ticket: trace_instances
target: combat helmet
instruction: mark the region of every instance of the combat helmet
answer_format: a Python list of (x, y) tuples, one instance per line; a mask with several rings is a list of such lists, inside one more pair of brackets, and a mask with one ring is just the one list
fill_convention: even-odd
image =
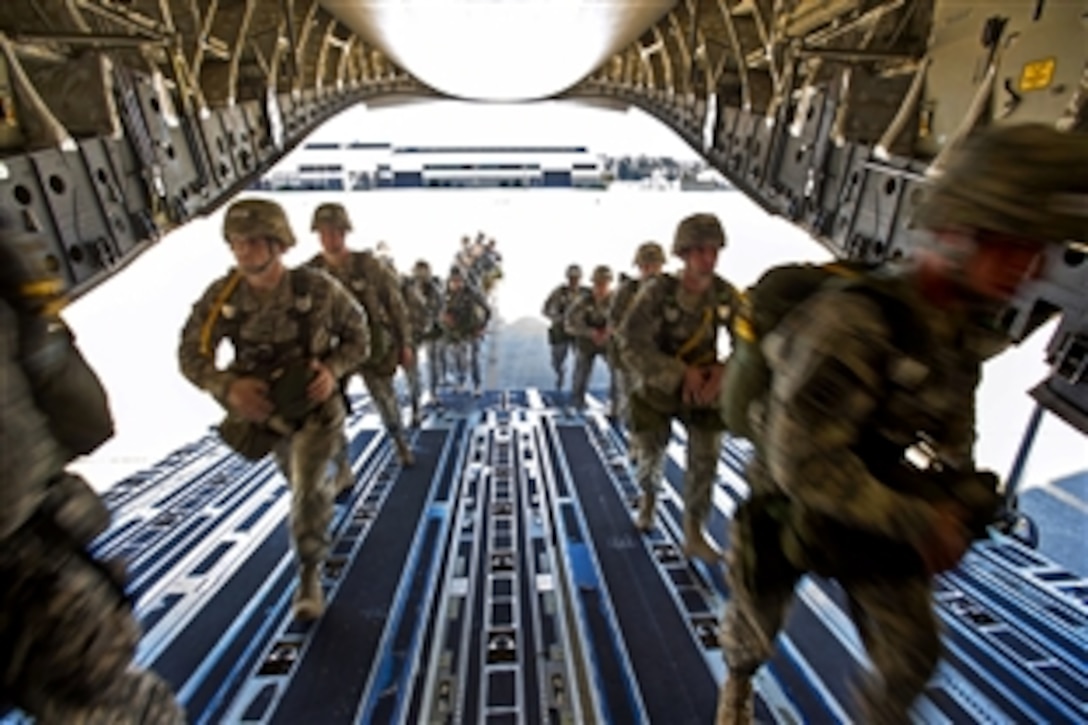
[(579, 264), (570, 264), (566, 269), (566, 276), (568, 279), (575, 278), (582, 278), (582, 270)]
[(991, 231), (1031, 243), (1040, 243), (1088, 240), (1088, 134), (1064, 133), (1042, 124), (1019, 124), (992, 127), (969, 137), (949, 154), (947, 162), (919, 205), (914, 216), (914, 225), (932, 229), (974, 228)]
[(429, 262), (423, 259), (418, 259), (413, 266), (413, 272), (414, 276), (425, 280), (431, 278), (431, 268)]
[(665, 256), (664, 251), (661, 245), (655, 242), (649, 241), (642, 244), (637, 248), (633, 263), (637, 266), (648, 264), (665, 264)]
[(675, 233), (671, 251), (675, 256), (681, 256), (690, 249), (702, 247), (715, 246), (719, 249), (726, 247), (726, 237), (725, 232), (719, 220), (715, 215), (707, 213), (699, 213), (687, 217), (680, 222)]
[(347, 212), (343, 205), (339, 203), (330, 202), (321, 204), (314, 210), (311, 227), (311, 231), (318, 231), (319, 227), (323, 225), (328, 225), (346, 232), (352, 230), (352, 225)]
[(598, 265), (593, 270), (591, 278), (594, 283), (602, 281), (610, 281), (614, 278), (610, 267), (606, 265)]
[(225, 213), (223, 225), (223, 237), (228, 240), (232, 236), (241, 235), (253, 237), (264, 237), (277, 240), (285, 249), (292, 247), (296, 241), (285, 213), (280, 204), (266, 199), (250, 198), (233, 203)]

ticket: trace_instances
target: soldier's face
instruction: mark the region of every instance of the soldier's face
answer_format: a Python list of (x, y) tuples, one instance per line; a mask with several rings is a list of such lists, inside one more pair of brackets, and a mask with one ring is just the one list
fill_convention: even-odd
[(642, 277), (648, 277), (655, 276), (661, 273), (663, 266), (662, 262), (648, 262), (638, 265)]
[(277, 242), (262, 236), (232, 235), (229, 239), (229, 243), (240, 271), (244, 274), (258, 274), (266, 269), (280, 255), (280, 248)]
[(976, 238), (974, 250), (968, 257), (963, 269), (964, 283), (972, 292), (997, 301), (1008, 301), (1015, 295), (1020, 285), (1038, 275), (1041, 265), (1042, 248), (1032, 245), (1026, 245), (1016, 240), (1002, 237), (983, 232), (981, 237)]
[(333, 254), (338, 254), (344, 250), (346, 243), (346, 234), (344, 229), (334, 225), (323, 224), (318, 227), (319, 238), (323, 249), (328, 253)]
[(704, 245), (689, 249), (682, 257), (685, 265), (685, 272), (701, 278), (713, 275), (718, 260), (719, 248), (713, 245)]

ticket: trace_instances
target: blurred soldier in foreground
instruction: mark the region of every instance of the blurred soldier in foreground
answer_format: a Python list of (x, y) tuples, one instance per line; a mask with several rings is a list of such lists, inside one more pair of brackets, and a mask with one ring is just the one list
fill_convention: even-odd
[(835, 578), (845, 591), (853, 618), (873, 665), (858, 687), (859, 721), (879, 724), (908, 722), (910, 708), (935, 671), (940, 654), (939, 624), (932, 604), (934, 575), (957, 565), (973, 537), (983, 536), (999, 504), (994, 475), (976, 470), (973, 462), (975, 390), (983, 361), (1007, 344), (993, 322), (1022, 282), (1037, 273), (1045, 244), (1088, 238), (1088, 138), (1034, 125), (985, 130), (953, 151), (945, 171), (918, 210), (916, 221), (931, 234), (911, 263), (886, 269), (858, 282), (827, 285), (787, 316), (764, 340), (762, 348), (772, 371), (770, 394), (749, 406), (759, 440), (748, 474), (752, 495), (735, 513), (729, 569), (731, 597), (720, 636), (729, 671), (719, 705), (719, 723), (750, 722), (752, 715), (751, 675), (768, 660), (798, 579), (808, 572)]
[(422, 385), (419, 367), (420, 363), (419, 350), (425, 344), (430, 370), (430, 390), (432, 399), (437, 397), (438, 367), (439, 362), (436, 344), (441, 335), (438, 318), (442, 305), (442, 295), (436, 279), (432, 276), (430, 266), (424, 259), (415, 263), (411, 276), (407, 275), (402, 279), (402, 291), (410, 317), (413, 347), (411, 364), (405, 367), (412, 404), (412, 426), (419, 426)]
[(465, 390), (466, 378), (471, 375), (474, 395), (480, 395), (482, 380), (479, 357), (480, 343), (490, 318), (490, 310), (482, 294), (474, 287), (467, 284), (459, 267), (453, 267), (450, 271), (443, 308), (440, 318), (448, 346), (452, 353), (458, 389)]
[(109, 526), (110, 514), (98, 496), (83, 479), (64, 470), (74, 457), (90, 453), (113, 435), (113, 422), (103, 386), (80, 354), (70, 331), (56, 314), (62, 305), (62, 283), (44, 264), (48, 252), (37, 238), (16, 233), (0, 218), (0, 583), (0, 705), (14, 705), (42, 723), (184, 723), (184, 716), (169, 686), (154, 674), (135, 665), (133, 659), (141, 632), (126, 593), (124, 566), (94, 558), (87, 546)]
[(591, 293), (575, 301), (567, 311), (565, 322), (567, 333), (573, 338), (575, 349), (575, 367), (572, 379), (572, 394), (571, 405), (579, 410), (585, 408), (585, 395), (595, 359), (602, 355), (609, 369), (610, 391), (610, 405), (614, 412), (616, 404), (616, 380), (607, 356), (608, 347), (611, 336), (608, 314), (613, 295), (611, 287), (612, 271), (608, 266), (600, 265), (593, 270)]
[(556, 392), (562, 389), (568, 353), (572, 342), (565, 325), (566, 313), (574, 302), (589, 295), (589, 290), (581, 285), (582, 271), (580, 265), (572, 264), (567, 267), (566, 274), (567, 282), (555, 288), (548, 296), (543, 306), (542, 313), (550, 322), (548, 333), (548, 340), (551, 350), (551, 364), (556, 376)]
[[(608, 314), (610, 327), (615, 331), (619, 328), (629, 309), (637, 292), (646, 281), (660, 274), (666, 261), (663, 248), (655, 242), (645, 242), (638, 247), (634, 261), (640, 273), (638, 278), (630, 278), (620, 274), (621, 282), (613, 296)], [(629, 408), (630, 374), (624, 368), (615, 334), (610, 341), (609, 357), (612, 367), (612, 374), (616, 382), (615, 389), (616, 397), (613, 404), (613, 411), (631, 430), (631, 424)], [(637, 448), (632, 437), (629, 447), (632, 455), (637, 455)]]
[[(414, 362), (409, 314), (400, 289), (399, 280), (390, 264), (382, 263), (382, 258), (367, 251), (352, 251), (346, 247), (346, 234), (353, 229), (345, 208), (337, 203), (324, 203), (315, 208), (311, 229), (319, 234), (322, 251), (307, 263), (310, 267), (328, 272), (350, 292), (366, 311), (370, 336), (370, 355), (356, 371), (360, 374), (387, 430), (394, 443), (399, 461), (409, 467), (414, 461), (407, 439), (393, 382), (398, 365), (409, 368)], [(345, 443), (344, 452), (338, 458), (341, 491), (353, 484)], [(340, 382), (345, 388), (349, 380), (346, 376)]]
[(716, 215), (697, 213), (679, 222), (671, 252), (682, 259), (685, 267), (676, 275), (663, 274), (648, 280), (641, 287), (618, 331), (621, 359), (630, 377), (630, 404), (631, 426), (638, 453), (638, 482), (642, 493), (636, 525), (645, 532), (653, 527), (657, 491), (663, 479), (665, 450), (670, 436), (670, 421), (677, 418), (688, 430), (688, 446), (684, 490), (684, 553), (715, 563), (722, 553), (707, 537), (703, 526), (708, 516), (724, 424), (716, 406), (723, 372), (718, 349), (719, 330), (728, 327), (737, 303), (735, 287), (715, 273), (719, 253), (726, 243), (725, 233)]
[[(327, 275), (308, 268), (288, 270), (280, 257), (296, 241), (282, 208), (267, 199), (247, 199), (233, 203), (225, 213), (223, 232), (238, 265), (210, 286), (194, 306), (182, 332), (179, 354), (181, 372), (196, 386), (210, 393), (229, 413), (220, 427), (221, 438), (245, 457), (256, 460), (272, 451), (292, 491), (290, 526), (299, 567), (300, 584), (294, 595), (294, 616), (302, 621), (319, 617), (325, 608), (319, 568), (327, 555), (335, 485), (329, 473), (333, 459), (342, 448), (345, 407), (337, 383), (357, 368), (371, 351), (365, 313), (340, 284)], [(230, 341), (234, 357), (225, 371), (216, 367), (216, 352), (222, 340)]]

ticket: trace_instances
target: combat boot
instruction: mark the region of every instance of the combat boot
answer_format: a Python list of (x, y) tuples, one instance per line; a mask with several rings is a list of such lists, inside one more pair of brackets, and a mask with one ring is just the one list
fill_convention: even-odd
[(753, 722), (754, 714), (754, 705), (751, 681), (750, 677), (730, 672), (721, 688), (719, 697), (716, 720), (716, 725), (748, 725)]
[(414, 402), (412, 406), (410, 426), (413, 428), (418, 428), (421, 423), (421, 416), (419, 407), (418, 403)]
[(639, 500), (639, 504), (638, 513), (635, 522), (636, 528), (643, 532), (649, 532), (653, 527), (654, 523), (656, 500), (656, 493), (652, 491), (648, 492), (643, 492)]
[(319, 618), (323, 613), (325, 605), (323, 591), (321, 586), (319, 566), (315, 564), (304, 564), (300, 569), (300, 579), (298, 588), (295, 593), (293, 604), (293, 613), (296, 620), (303, 621), (309, 621)]
[(698, 558), (709, 564), (718, 564), (722, 559), (722, 551), (710, 540), (701, 523), (693, 517), (685, 514), (683, 523), (684, 537), (684, 553), (689, 558)]
[(414, 465), (414, 457), (410, 447), (405, 438), (403, 433), (399, 433), (394, 437), (394, 442), (398, 459), (402, 466), (406, 467), (410, 467)]

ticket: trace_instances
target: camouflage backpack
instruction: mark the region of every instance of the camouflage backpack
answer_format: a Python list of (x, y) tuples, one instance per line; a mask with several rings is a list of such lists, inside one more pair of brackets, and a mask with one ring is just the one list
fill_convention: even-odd
[(741, 309), (737, 312), (733, 322), (733, 349), (727, 360), (719, 401), (723, 420), (730, 433), (759, 443), (749, 421), (749, 408), (752, 402), (765, 396), (771, 385), (771, 372), (761, 350), (762, 341), (788, 313), (827, 285), (832, 284), (866, 294), (878, 302), (888, 317), (897, 340), (902, 336), (909, 343), (908, 331), (916, 328), (909, 310), (893, 293), (867, 272), (873, 270), (873, 265), (850, 261), (837, 261), (820, 265), (804, 263), (787, 264), (772, 268), (742, 295)]

